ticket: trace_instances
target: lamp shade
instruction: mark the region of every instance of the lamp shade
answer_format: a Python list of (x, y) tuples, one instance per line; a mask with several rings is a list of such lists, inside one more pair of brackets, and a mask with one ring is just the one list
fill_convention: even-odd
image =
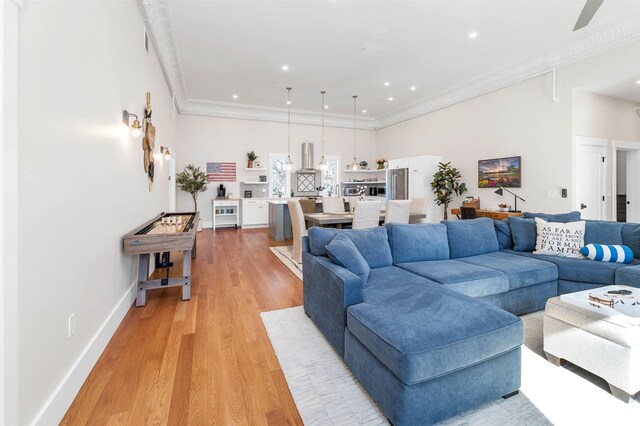
[(499, 195), (502, 196), (503, 194), (503, 188), (500, 188), (495, 191), (494, 192), (494, 193)]

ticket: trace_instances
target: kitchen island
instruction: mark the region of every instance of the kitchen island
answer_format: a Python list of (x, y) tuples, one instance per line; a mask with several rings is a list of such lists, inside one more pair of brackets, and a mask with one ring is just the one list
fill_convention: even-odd
[(292, 238), (292, 231), (291, 220), (287, 202), (289, 199), (279, 199), (277, 200), (269, 200), (268, 205), (269, 219), (268, 232), (269, 238), (275, 241), (282, 241)]

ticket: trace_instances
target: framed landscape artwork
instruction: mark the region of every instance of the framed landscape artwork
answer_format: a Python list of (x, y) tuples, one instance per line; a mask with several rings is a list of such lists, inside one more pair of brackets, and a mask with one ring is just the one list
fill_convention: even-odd
[(521, 156), (511, 157), (483, 160), (478, 160), (478, 188), (496, 188), (500, 187), (509, 188), (521, 188)]

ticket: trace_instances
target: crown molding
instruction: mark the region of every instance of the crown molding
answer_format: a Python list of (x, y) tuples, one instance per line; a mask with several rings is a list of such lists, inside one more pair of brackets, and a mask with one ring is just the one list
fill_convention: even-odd
[(181, 106), (187, 99), (182, 69), (179, 63), (173, 29), (167, 6), (164, 0), (155, 0), (149, 1), (141, 0), (137, 0), (140, 9), (147, 27), (150, 38), (154, 46), (166, 79), (174, 98), (179, 111), (181, 111)]
[(561, 66), (640, 39), (640, 14), (635, 14), (621, 21), (594, 29), (584, 37), (570, 44), (519, 64), (505, 68), (500, 71), (460, 85), (432, 97), (427, 98), (377, 118), (381, 128), (385, 127), (459, 103), (476, 97), (543, 74)]
[[(627, 16), (622, 20), (591, 29), (581, 38), (565, 46), (524, 62), (458, 85), (434, 96), (426, 98), (379, 117), (358, 118), (356, 128), (373, 130), (391, 125), (453, 105), (547, 72), (561, 66), (640, 39), (640, 13)], [(144, 0), (137, 0), (141, 10), (170, 88), (174, 95), (177, 108), (180, 113), (228, 118), (283, 122), (287, 122), (286, 109), (203, 100), (189, 99), (187, 95), (182, 71), (178, 58), (171, 22), (165, 0), (154, 0), (150, 3)], [(299, 124), (321, 125), (321, 114), (309, 111), (296, 111), (291, 122)], [(353, 118), (345, 115), (327, 115), (324, 124), (334, 127), (353, 128)]]
[[(278, 108), (241, 104), (202, 100), (190, 99), (181, 105), (180, 111), (182, 114), (210, 116), (225, 118), (244, 119), (288, 123), (288, 110), (284, 108)], [(322, 125), (322, 114), (317, 112), (302, 110), (292, 110), (291, 122), (295, 124), (318, 125)], [(325, 125), (329, 127), (348, 128), (353, 128), (354, 125), (353, 116), (337, 114), (325, 114)], [(379, 124), (377, 120), (367, 117), (356, 117), (356, 128), (366, 130), (374, 130), (378, 128)]]

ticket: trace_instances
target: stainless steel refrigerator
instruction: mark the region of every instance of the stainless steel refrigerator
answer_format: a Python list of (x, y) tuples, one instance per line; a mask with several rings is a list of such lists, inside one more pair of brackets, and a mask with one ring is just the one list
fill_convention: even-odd
[(387, 171), (386, 187), (387, 189), (387, 200), (405, 200), (409, 198), (409, 170), (406, 168), (400, 168), (396, 169), (391, 169)]

